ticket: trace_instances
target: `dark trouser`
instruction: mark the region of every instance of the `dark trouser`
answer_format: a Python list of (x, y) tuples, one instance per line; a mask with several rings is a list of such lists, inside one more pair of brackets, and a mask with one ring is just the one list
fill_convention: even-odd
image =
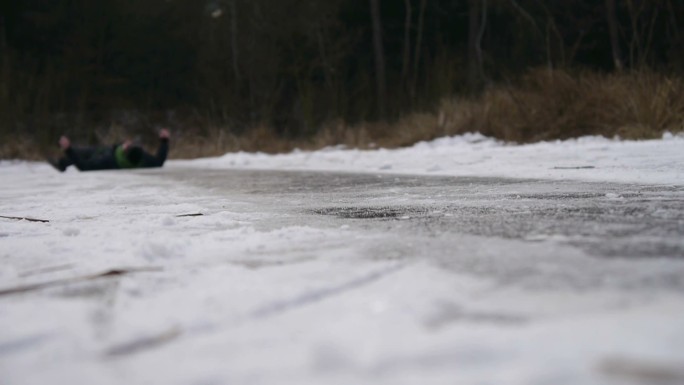
[[(91, 159), (101, 157), (106, 155), (111, 149), (108, 147), (73, 147), (72, 145), (72, 150), (75, 152), (79, 159), (81, 159), (85, 161), (89, 161)], [(58, 168), (65, 170), (69, 166), (74, 164), (72, 160), (67, 156), (61, 156), (57, 161)]]

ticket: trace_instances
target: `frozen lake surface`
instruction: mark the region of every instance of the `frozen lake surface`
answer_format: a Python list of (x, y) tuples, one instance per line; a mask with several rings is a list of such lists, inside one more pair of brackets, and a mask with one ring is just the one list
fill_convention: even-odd
[[(643, 183), (619, 173), (602, 181), (600, 177), (509, 179), (496, 175), (406, 175), (391, 151), (375, 172), (292, 171), (259, 169), (258, 157), (239, 153), (228, 168), (210, 160), (170, 162), (164, 169), (127, 172), (58, 173), (43, 164), (0, 163), (0, 285), (0, 383), (15, 384), (418, 384), (680, 384), (684, 382), (684, 184), (675, 178), (677, 165), (656, 169), (657, 159), (640, 159), (673, 183)], [(308, 157), (342, 159), (350, 165), (359, 159), (325, 151)], [(295, 154), (279, 161), (291, 165), (308, 155)], [(565, 172), (591, 173), (592, 169), (561, 169)], [(264, 169), (280, 158), (265, 157)], [(592, 160), (592, 167), (603, 171), (602, 163)]]

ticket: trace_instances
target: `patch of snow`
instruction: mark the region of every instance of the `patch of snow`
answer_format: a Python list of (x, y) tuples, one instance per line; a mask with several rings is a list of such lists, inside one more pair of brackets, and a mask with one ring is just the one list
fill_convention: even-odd
[(561, 180), (565, 179), (667, 185), (684, 185), (684, 135), (664, 134), (662, 139), (654, 140), (630, 141), (593, 136), (523, 145), (512, 145), (475, 133), (440, 138), (427, 142), (420, 142), (410, 147), (393, 150), (382, 149), (372, 150), (347, 149), (342, 147), (328, 147), (321, 151), (296, 151), (286, 154), (271, 155), (260, 153), (229, 153), (220, 157), (170, 162), (179, 166), (217, 169), (232, 168), (261, 169), (316, 170), (358, 172), (381, 172), (408, 174), (424, 174), (458, 176), (486, 176)]

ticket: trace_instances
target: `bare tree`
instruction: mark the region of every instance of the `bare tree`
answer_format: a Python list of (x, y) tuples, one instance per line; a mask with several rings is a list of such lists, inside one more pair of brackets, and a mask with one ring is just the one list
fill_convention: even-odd
[(413, 80), (411, 91), (411, 95), (412, 99), (415, 98), (417, 83), (421, 49), (425, 12), (427, 0), (421, 0), (416, 41), (414, 52)]
[(238, 46), (238, 34), (237, 19), (238, 21), (237, 12), (237, 6), (236, 4), (237, 0), (229, 0), (229, 4), (231, 17), (231, 38), (232, 60), (233, 70), (236, 82), (239, 84), (241, 80), (241, 76), (238, 64), (238, 55), (239, 51)]
[(619, 40), (618, 29), (618, 23), (616, 13), (615, 0), (605, 0), (606, 11), (606, 15), (609, 28), (610, 41), (612, 50), (612, 55), (615, 68), (617, 71), (621, 71), (623, 68), (622, 57)]
[(370, 6), (371, 10), (374, 50), (376, 83), (377, 101), (377, 112), (380, 118), (385, 116), (386, 100), (386, 87), (385, 64), (384, 51), (382, 39), (382, 30), (379, 0), (370, 0)]
[(630, 45), (630, 63), (632, 67), (637, 66), (643, 66), (647, 64), (654, 38), (654, 30), (658, 22), (660, 10), (660, 3), (643, 1), (626, 0), (627, 7), (630, 16), (632, 35)]
[(409, 72), (410, 64), (410, 51), (411, 39), (410, 39), (412, 24), (412, 9), (411, 0), (404, 0), (405, 6), (404, 38), (403, 58), (402, 69), (402, 80), (405, 84), (407, 80)]
[(484, 79), (483, 63), (481, 43), (486, 28), (487, 12), (487, 0), (470, 0), (469, 19), (468, 49), (469, 55), (468, 61), (469, 63), (469, 81), (471, 89), (477, 89), (481, 84)]

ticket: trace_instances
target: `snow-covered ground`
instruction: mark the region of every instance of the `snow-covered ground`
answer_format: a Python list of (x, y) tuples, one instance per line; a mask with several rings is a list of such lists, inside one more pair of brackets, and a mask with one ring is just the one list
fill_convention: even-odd
[(429, 142), (421, 142), (409, 148), (394, 150), (379, 149), (370, 151), (333, 148), (312, 152), (297, 152), (274, 156), (265, 154), (231, 153), (221, 157), (195, 160), (186, 164), (208, 168), (250, 168), (343, 171), (398, 173), (463, 176), (492, 176), (516, 178), (567, 179), (651, 184), (684, 185), (684, 135), (665, 134), (661, 140), (635, 141), (624, 141), (599, 137), (585, 137), (568, 141), (546, 142), (522, 146), (505, 144), (475, 133), (442, 138)]
[[(58, 173), (43, 163), (0, 161), (0, 216), (38, 219), (46, 222), (0, 218), (0, 384), (592, 384), (684, 384), (684, 294), (679, 277), (684, 276), (684, 258), (597, 259), (551, 237), (533, 242), (453, 234), (423, 238), (333, 221), (303, 223), (287, 208), (296, 203), (267, 199), (270, 194), (230, 193), (170, 177), (164, 172), (236, 169), (273, 170), (321, 170), (354, 172), (574, 180), (668, 186), (678, 200), (684, 183), (684, 137), (668, 135), (653, 141), (624, 141), (593, 138), (519, 146), (507, 145), (473, 134), (421, 143), (406, 149), (364, 151), (338, 148), (278, 155), (237, 153), (209, 159), (169, 161), (163, 170)], [(535, 279), (527, 284), (503, 283), (484, 272), (509, 269), (525, 270)], [(585, 271), (591, 276), (586, 286), (539, 284), (545, 277), (575, 276)], [(457, 268), (445, 269), (431, 261), (428, 249), (453, 259)], [(621, 196), (610, 191), (605, 199), (620, 200)], [(673, 283), (656, 281), (667, 276)]]

